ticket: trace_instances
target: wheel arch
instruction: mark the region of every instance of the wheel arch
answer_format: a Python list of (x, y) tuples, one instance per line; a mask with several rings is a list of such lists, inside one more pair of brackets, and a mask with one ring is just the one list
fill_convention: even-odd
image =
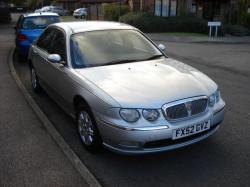
[(85, 105), (91, 110), (91, 108), (87, 101), (86, 100), (85, 98), (80, 95), (75, 95), (73, 99), (73, 103), (74, 109), (75, 114), (76, 114), (80, 103), (84, 104)]
[(28, 59), (28, 63), (30, 70), (33, 66), (33, 64), (31, 60), (31, 59)]

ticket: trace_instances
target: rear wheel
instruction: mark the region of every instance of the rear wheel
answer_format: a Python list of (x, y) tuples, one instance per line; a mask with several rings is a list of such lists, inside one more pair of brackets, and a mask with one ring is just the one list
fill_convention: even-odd
[(81, 140), (88, 151), (95, 152), (101, 149), (102, 147), (102, 142), (101, 137), (98, 130), (95, 120), (91, 111), (89, 107), (85, 104), (81, 104), (78, 106), (77, 119), (77, 124), (78, 130)]
[(41, 87), (37, 76), (35, 68), (32, 66), (31, 67), (31, 82), (33, 90), (38, 93), (39, 92), (41, 91)]

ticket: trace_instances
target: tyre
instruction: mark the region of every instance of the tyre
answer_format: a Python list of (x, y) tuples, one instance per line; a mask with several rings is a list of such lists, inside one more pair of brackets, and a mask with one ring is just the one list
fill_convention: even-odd
[(31, 82), (33, 90), (38, 93), (41, 92), (41, 87), (37, 76), (35, 68), (31, 65), (31, 69), (30, 67), (31, 73)]
[(15, 51), (17, 55), (17, 60), (20, 62), (26, 62), (27, 61), (27, 57), (24, 56), (21, 52), (19, 48), (19, 47), (16, 46), (15, 49)]
[(96, 152), (101, 150), (102, 146), (102, 142), (101, 137), (98, 130), (94, 117), (89, 107), (85, 104), (81, 103), (77, 108), (77, 124), (78, 132), (80, 136), (80, 138), (83, 144), (86, 149), (92, 152)]

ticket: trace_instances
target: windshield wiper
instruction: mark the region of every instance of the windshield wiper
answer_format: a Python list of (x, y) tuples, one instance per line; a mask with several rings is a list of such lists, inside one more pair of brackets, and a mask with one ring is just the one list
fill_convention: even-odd
[(118, 61), (113, 61), (102, 64), (103, 65), (108, 65), (121, 64), (133, 62), (137, 62), (137, 60), (116, 60)]
[(160, 55), (154, 55), (144, 60), (151, 60), (159, 58), (165, 56), (162, 54), (158, 54)]
[(151, 60), (162, 57), (163, 56), (165, 55), (161, 54), (158, 54), (160, 55), (155, 55), (150, 57), (146, 59), (132, 60), (133, 59), (127, 60), (121, 60), (113, 61), (102, 64), (103, 65), (108, 65), (121, 64), (135, 62), (143, 61), (147, 60)]

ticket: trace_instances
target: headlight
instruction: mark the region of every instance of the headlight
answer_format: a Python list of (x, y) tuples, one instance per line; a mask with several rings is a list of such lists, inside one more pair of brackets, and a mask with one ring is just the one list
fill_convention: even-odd
[(157, 110), (153, 109), (144, 109), (142, 112), (143, 117), (147, 120), (149, 121), (153, 121), (157, 120), (159, 116), (159, 112)]
[(215, 92), (211, 95), (209, 97), (209, 104), (212, 108), (213, 107), (215, 103), (219, 102), (220, 98), (220, 91), (219, 90), (215, 90), (217, 91)]
[(220, 97), (220, 91), (218, 89), (215, 93), (216, 104), (218, 101), (219, 103)]
[(122, 118), (123, 119), (128, 122), (136, 122), (140, 117), (140, 113), (135, 109), (121, 109), (120, 111), (120, 115)]

